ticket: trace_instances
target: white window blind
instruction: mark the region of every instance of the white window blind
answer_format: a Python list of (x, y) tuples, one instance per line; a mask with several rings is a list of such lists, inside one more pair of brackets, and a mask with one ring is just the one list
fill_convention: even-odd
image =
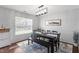
[(25, 34), (33, 32), (32, 31), (32, 19), (30, 19), (22, 17), (15, 17), (15, 35)]

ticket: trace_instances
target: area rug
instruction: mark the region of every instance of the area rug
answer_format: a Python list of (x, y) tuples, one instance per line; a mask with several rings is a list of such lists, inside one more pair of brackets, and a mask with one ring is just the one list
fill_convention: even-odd
[(18, 43), (18, 46), (21, 46), (19, 47), (23, 49), (25, 53), (47, 53), (47, 48), (36, 43), (30, 44), (28, 46), (27, 41), (20, 43)]

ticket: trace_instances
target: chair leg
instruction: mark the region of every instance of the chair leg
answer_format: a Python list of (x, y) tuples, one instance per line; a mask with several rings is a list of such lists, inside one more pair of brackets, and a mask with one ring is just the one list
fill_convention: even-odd
[(59, 50), (60, 43), (58, 41), (58, 48)]
[(58, 40), (58, 50), (60, 45), (60, 40)]
[(28, 38), (28, 44), (29, 46), (30, 41)]
[(56, 44), (56, 53), (58, 49), (57, 45)]

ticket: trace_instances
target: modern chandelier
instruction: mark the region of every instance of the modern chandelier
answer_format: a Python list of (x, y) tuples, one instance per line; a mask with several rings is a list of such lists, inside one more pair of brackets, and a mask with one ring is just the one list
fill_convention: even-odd
[(46, 6), (42, 5), (38, 7), (36, 13), (35, 11), (36, 15), (36, 16), (40, 16), (48, 13), (48, 8)]

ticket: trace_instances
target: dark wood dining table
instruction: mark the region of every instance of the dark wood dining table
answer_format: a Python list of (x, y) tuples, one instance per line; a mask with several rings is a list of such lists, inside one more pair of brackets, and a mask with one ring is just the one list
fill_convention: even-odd
[[(45, 34), (43, 34), (35, 33), (35, 34), (37, 38), (33, 40), (35, 42), (39, 44), (48, 48), (48, 54), (51, 49), (51, 53), (54, 53), (54, 42), (56, 39), (56, 37)], [(48, 39), (48, 41), (42, 40), (41, 39), (41, 38)], [(49, 48), (50, 48), (50, 49), (49, 50)]]

